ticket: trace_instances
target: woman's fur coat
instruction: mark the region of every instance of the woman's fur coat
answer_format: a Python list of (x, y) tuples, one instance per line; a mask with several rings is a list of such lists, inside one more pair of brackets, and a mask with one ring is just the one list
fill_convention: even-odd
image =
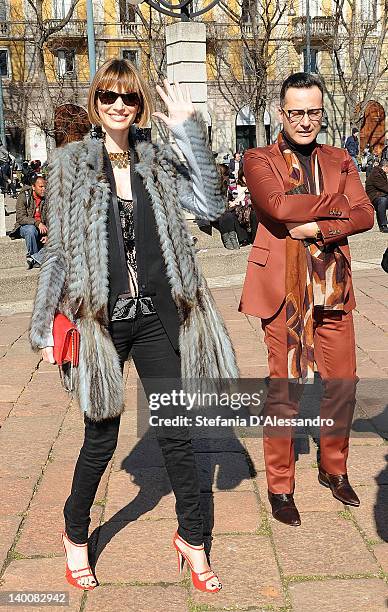
[[(111, 189), (103, 170), (103, 141), (86, 137), (83, 141), (72, 143), (57, 151), (49, 167), (48, 184), (48, 217), (49, 235), (45, 259), (41, 270), (30, 329), (30, 340), (34, 351), (46, 345), (51, 333), (51, 323), (57, 310), (76, 323), (81, 335), (79, 366), (75, 378), (75, 390), (83, 412), (96, 421), (117, 416), (123, 411), (123, 383), (118, 356), (107, 329), (108, 321), (107, 307), (109, 294), (107, 216), (110, 203)], [(180, 336), (181, 372), (183, 378), (235, 378), (238, 374), (233, 347), (198, 264), (187, 229), (182, 208), (195, 212), (195, 199), (188, 171), (170, 145), (159, 146), (141, 142), (137, 147), (138, 162), (134, 170), (139, 173), (150, 196), (172, 293), (180, 319)], [(208, 144), (204, 125), (197, 114), (183, 124), (201, 174), (209, 219), (215, 219), (224, 211), (224, 204), (220, 194), (218, 174)]]

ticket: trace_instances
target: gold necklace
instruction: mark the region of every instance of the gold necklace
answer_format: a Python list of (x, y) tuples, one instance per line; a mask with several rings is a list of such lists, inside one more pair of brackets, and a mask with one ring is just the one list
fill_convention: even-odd
[(123, 169), (127, 168), (130, 164), (130, 151), (125, 151), (121, 152), (109, 152), (108, 155), (113, 167), (120, 168), (118, 169)]

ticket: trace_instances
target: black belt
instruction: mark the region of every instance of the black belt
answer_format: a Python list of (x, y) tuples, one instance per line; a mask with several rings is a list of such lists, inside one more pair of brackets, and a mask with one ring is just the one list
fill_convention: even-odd
[(128, 320), (133, 319), (140, 314), (146, 316), (157, 313), (155, 307), (150, 296), (142, 297), (129, 297), (124, 295), (120, 295), (117, 300), (112, 314), (111, 321)]

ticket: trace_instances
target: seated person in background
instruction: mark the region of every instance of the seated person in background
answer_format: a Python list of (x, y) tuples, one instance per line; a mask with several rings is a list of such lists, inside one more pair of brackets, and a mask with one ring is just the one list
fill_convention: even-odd
[(24, 238), (26, 242), (27, 252), (27, 270), (35, 266), (39, 267), (42, 262), (42, 249), (47, 240), (46, 210), (44, 197), (46, 185), (46, 180), (41, 176), (36, 176), (33, 180), (32, 187), (21, 191), (17, 199), (16, 206), (16, 221), (15, 226), (10, 234), (10, 238)]
[(240, 167), (237, 184), (237, 195), (234, 201), (229, 205), (232, 207), (240, 227), (245, 229), (247, 234), (248, 243), (252, 244), (255, 238), (258, 224), (256, 214), (253, 208), (248, 188), (247, 187), (243, 168)]
[(384, 157), (377, 167), (373, 168), (366, 180), (365, 185), (366, 192), (376, 211), (377, 222), (381, 232), (388, 233), (387, 211), (388, 205), (388, 180), (387, 176), (388, 172), (388, 159)]
[(226, 248), (232, 250), (240, 248), (240, 245), (244, 246), (253, 242), (256, 233), (257, 225), (257, 220), (255, 212), (253, 210), (248, 190), (246, 184), (242, 166), (239, 171), (235, 191), (234, 199), (228, 202), (228, 210), (215, 222), (213, 222), (213, 226), (219, 229), (223, 244)]

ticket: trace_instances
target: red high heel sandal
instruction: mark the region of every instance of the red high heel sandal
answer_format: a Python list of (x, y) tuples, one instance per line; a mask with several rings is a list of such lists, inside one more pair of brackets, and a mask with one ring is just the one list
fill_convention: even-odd
[[(199, 591), (211, 593), (216, 593), (221, 590), (222, 586), (217, 576), (211, 569), (203, 572), (195, 573), (192, 563), (188, 557), (177, 545), (177, 540), (181, 541), (185, 545), (194, 550), (204, 550), (204, 544), (200, 548), (190, 545), (180, 537), (178, 533), (175, 533), (173, 540), (173, 545), (177, 552), (178, 560), (178, 569), (179, 573), (183, 572), (185, 560), (190, 568), (193, 586)], [(212, 589), (206, 587), (207, 583), (215, 577), (220, 585)], [(207, 574), (209, 574), (208, 578), (203, 579), (200, 577)]]
[[(68, 583), (73, 586), (80, 589), (90, 591), (94, 589), (97, 586), (97, 581), (90, 567), (83, 568), (74, 570), (70, 570), (68, 563), (67, 553), (66, 548), (64, 543), (64, 539), (65, 539), (74, 546), (82, 547), (83, 546), (87, 546), (87, 544), (76, 544), (70, 540), (65, 531), (62, 534), (62, 543), (64, 548), (66, 560), (66, 574), (65, 576)], [(84, 586), (78, 582), (83, 578), (89, 578), (87, 577), (92, 576), (96, 583), (96, 584)], [(79, 574), (82, 573), (75, 578), (74, 574)]]

